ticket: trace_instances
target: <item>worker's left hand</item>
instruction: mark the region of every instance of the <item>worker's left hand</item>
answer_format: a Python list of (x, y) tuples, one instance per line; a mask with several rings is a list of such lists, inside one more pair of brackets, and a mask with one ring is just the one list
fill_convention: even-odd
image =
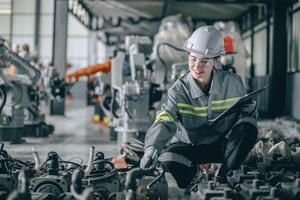
[(154, 146), (150, 146), (146, 148), (145, 151), (144, 155), (141, 160), (140, 164), (140, 168), (143, 170), (150, 170), (154, 168), (157, 162), (158, 158), (158, 151)]

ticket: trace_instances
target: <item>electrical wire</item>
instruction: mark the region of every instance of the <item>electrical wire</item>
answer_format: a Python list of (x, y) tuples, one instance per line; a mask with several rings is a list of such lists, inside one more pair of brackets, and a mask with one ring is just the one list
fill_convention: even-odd
[(70, 161), (65, 161), (61, 160), (60, 162), (59, 160), (59, 163), (63, 163), (76, 165), (77, 166), (83, 169), (84, 169), (84, 167), (77, 163)]
[(7, 97), (6, 90), (5, 92), (4, 86), (0, 86), (1, 96), (3, 96), (3, 98), (0, 108), (0, 114), (1, 114), (4, 107), (6, 103)]
[(111, 109), (112, 113), (115, 118), (119, 118), (122, 116), (119, 116), (116, 112), (116, 97), (117, 89), (113, 89), (112, 96)]
[(82, 164), (84, 160), (83, 158), (79, 156), (76, 156), (71, 158), (70, 157), (69, 161), (76, 160), (74, 159), (79, 159), (80, 161), (79, 165), (80, 164)]

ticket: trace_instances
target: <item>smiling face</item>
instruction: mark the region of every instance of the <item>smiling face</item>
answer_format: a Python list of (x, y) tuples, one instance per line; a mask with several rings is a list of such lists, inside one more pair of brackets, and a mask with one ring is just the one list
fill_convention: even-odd
[(211, 76), (214, 64), (214, 62), (215, 62), (213, 58), (208, 58), (205, 56), (200, 54), (194, 53), (190, 53), (188, 57), (188, 59), (189, 69), (194, 79), (198, 82), (202, 83), (206, 83), (210, 81)]

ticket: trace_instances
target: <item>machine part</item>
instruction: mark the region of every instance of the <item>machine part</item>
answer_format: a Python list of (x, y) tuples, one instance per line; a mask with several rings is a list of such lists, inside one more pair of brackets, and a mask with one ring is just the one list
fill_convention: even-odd
[(39, 71), (35, 68), (28, 62), (23, 58), (21, 57), (16, 53), (11, 51), (4, 45), (4, 41), (0, 40), (0, 57), (10, 61), (10, 63), (16, 65), (18, 69), (18, 73), (22, 74), (26, 74), (28, 76), (32, 83), (33, 84), (37, 83), (41, 75)]
[[(11, 51), (5, 46), (3, 41), (0, 41), (0, 56), (6, 63), (6, 65), (13, 64), (16, 68), (18, 73), (13, 75), (7, 75), (1, 72), (0, 71), (0, 76), (4, 84), (1, 88), (1, 93), (3, 100), (0, 109), (1, 109), (0, 130), (1, 130), (0, 135), (1, 140), (6, 141), (12, 141), (17, 143), (21, 143), (22, 131), (17, 130), (24, 127), (24, 124), (30, 127), (23, 128), (24, 132), (33, 131), (33, 133), (39, 135), (42, 131), (45, 136), (47, 131), (52, 131), (51, 127), (46, 130), (43, 122), (44, 118), (39, 112), (38, 108), (39, 100), (36, 85), (41, 77), (41, 73), (27, 61), (14, 52)], [(40, 128), (35, 128), (36, 125)], [(9, 133), (9, 136), (4, 135)], [(31, 130), (36, 129), (38, 130)]]
[[(23, 141), (21, 137), (22, 137), (22, 128), (0, 128), (0, 141), (8, 141), (12, 143), (17, 144), (22, 143), (22, 141)], [(11, 118), (2, 118), (2, 120), (6, 120), (10, 121)]]
[(37, 124), (24, 125), (24, 127), (22, 129), (23, 135), (24, 133), (23, 137), (42, 137), (49, 137), (47, 136), (54, 133), (55, 128), (52, 124), (48, 124), (43, 121)]
[(120, 192), (121, 187), (120, 184), (120, 178), (118, 172), (118, 171), (111, 162), (104, 158), (104, 154), (101, 152), (97, 152), (95, 158), (92, 163), (92, 169), (91, 169), (89, 174), (85, 174), (84, 178), (83, 178), (82, 182), (85, 187), (92, 187), (95, 192), (100, 194), (104, 199), (108, 199), (111, 193)]
[(60, 170), (59, 161), (59, 157), (57, 153), (55, 152), (50, 152), (49, 151), (47, 160), (42, 165), (42, 171), (45, 173), (40, 176), (33, 178), (31, 181), (30, 187), (33, 192), (49, 193), (53, 194), (58, 197), (61, 193), (68, 192), (70, 187), (71, 181), (71, 175), (68, 171), (64, 171)]
[[(119, 149), (131, 138), (138, 138), (143, 140), (147, 129), (151, 126), (153, 120), (149, 113), (150, 107), (150, 77), (149, 72), (146, 66), (146, 59), (148, 54), (147, 47), (151, 45), (151, 39), (144, 37), (133, 37), (129, 36), (125, 38), (127, 50), (127, 56), (123, 53), (118, 53), (117, 57), (113, 58), (112, 63), (112, 91), (113, 95), (112, 100), (112, 108), (113, 118), (111, 123), (117, 133), (118, 131), (118, 145)], [(125, 59), (129, 59), (130, 67), (130, 76), (126, 77), (120, 67), (125, 65)]]
[[(13, 158), (4, 150), (4, 144), (2, 143), (0, 150), (0, 197), (7, 197), (7, 195), (15, 189), (17, 188), (18, 179), (19, 171), (23, 168), (29, 168), (29, 169), (33, 167), (32, 163), (26, 162), (21, 161)], [(21, 174), (21, 177), (19, 177), (20, 179), (22, 176)]]
[(126, 199), (126, 200), (145, 199), (151, 199), (155, 200), (162, 199), (168, 199), (168, 185), (165, 178), (164, 174), (164, 170), (161, 174), (153, 174), (153, 172), (150, 172), (149, 176), (145, 176), (148, 174), (138, 168), (137, 168), (130, 171), (127, 176), (125, 185)]
[(60, 198), (63, 199), (72, 199), (74, 198), (80, 200), (96, 200), (94, 199), (100, 200), (104, 200), (104, 199), (100, 194), (93, 192), (93, 189), (91, 188), (85, 188), (83, 191), (82, 184), (82, 179), (84, 175), (84, 173), (82, 170), (78, 169), (77, 169), (73, 172), (72, 177), (72, 184), (70, 189), (71, 193), (69, 193), (71, 194), (65, 193), (63, 197), (61, 194)]
[(108, 60), (102, 63), (99, 63), (94, 65), (88, 66), (77, 71), (66, 75), (67, 80), (72, 81), (72, 79), (77, 79), (82, 76), (86, 76), (94, 74), (98, 72), (100, 72), (109, 73), (111, 69), (111, 60)]
[(32, 176), (32, 171), (29, 169), (25, 169), (20, 172), (18, 178), (18, 189), (11, 193), (7, 199), (10, 200), (49, 200), (51, 199), (56, 200), (57, 198), (58, 197), (52, 194), (35, 193), (31, 193), (29, 190), (29, 177)]
[(240, 185), (241, 192), (240, 192), (244, 199), (255, 199), (259, 197), (268, 196), (270, 195), (270, 192), (271, 186), (267, 184), (262, 181), (257, 179), (252, 179), (254, 180), (246, 181)]
[(282, 182), (279, 187), (281, 192), (281, 198), (284, 199), (300, 199), (300, 179), (298, 178), (293, 182)]
[(29, 174), (30, 173), (29, 170), (23, 170), (19, 173), (18, 180), (18, 187), (17, 191), (13, 192), (8, 198), (9, 200), (24, 199), (31, 199), (31, 193), (30, 193), (28, 188), (29, 184), (28, 180)]
[(34, 169), (37, 171), (39, 171), (41, 166), (41, 164), (39, 156), (35, 148), (36, 147), (32, 147), (32, 152), (34, 160), (35, 166), (34, 164)]
[[(1, 172), (0, 177), (0, 190), (2, 194), (3, 192), (3, 195), (7, 195), (11, 192), (13, 191), (13, 190), (16, 186), (17, 181), (17, 177), (15, 173), (13, 174), (2, 174)], [(0, 196), (1, 198), (1, 194)]]
[(255, 179), (264, 180), (265, 176), (258, 171), (254, 170), (252, 170), (246, 166), (242, 166), (241, 169), (242, 170), (236, 170), (230, 171), (227, 175), (227, 180), (229, 184), (229, 185), (234, 186), (239, 183), (243, 183), (244, 181), (251, 180)]
[(221, 198), (230, 199), (234, 197), (233, 191), (227, 185), (223, 184), (219, 184), (213, 181), (209, 181), (207, 182), (203, 182), (198, 184), (198, 189), (197, 193), (191, 193), (192, 195), (192, 199), (211, 200), (209, 199), (218, 198), (216, 197)]
[(90, 147), (89, 158), (87, 168), (85, 170), (85, 174), (90, 174), (90, 173), (92, 169), (92, 165), (94, 160), (95, 154), (95, 147), (93, 146)]

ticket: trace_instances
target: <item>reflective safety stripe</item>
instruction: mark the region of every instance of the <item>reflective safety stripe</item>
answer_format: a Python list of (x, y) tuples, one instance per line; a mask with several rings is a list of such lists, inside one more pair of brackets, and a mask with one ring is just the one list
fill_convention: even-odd
[(206, 113), (197, 113), (192, 111), (184, 110), (179, 110), (179, 112), (183, 114), (187, 114), (201, 117), (205, 117), (209, 115)]
[(233, 105), (226, 105), (224, 106), (217, 106), (211, 107), (211, 110), (224, 110), (229, 108)]
[[(196, 111), (206, 111), (208, 110), (208, 106), (194, 106), (190, 104), (180, 103), (176, 104), (179, 108), (179, 112), (183, 114), (186, 114), (195, 116), (204, 117), (208, 116), (208, 114), (206, 113), (200, 113)], [(213, 111), (220, 110), (225, 110), (231, 107), (233, 103), (239, 99), (241, 97), (232, 97), (234, 98), (229, 98), (220, 100), (216, 100), (212, 101), (212, 103), (213, 105), (217, 104), (221, 104), (219, 106), (211, 106), (211, 110)], [(231, 103), (228, 105), (224, 105), (224, 103)]]
[(207, 106), (199, 107), (194, 106), (190, 104), (178, 103), (178, 105), (177, 103), (178, 107), (187, 108), (191, 108), (191, 109), (199, 111), (200, 110), (208, 110), (208, 107)]
[(241, 98), (239, 97), (232, 97), (234, 98), (230, 98), (221, 100), (216, 100), (212, 101), (212, 104), (219, 104), (227, 102), (232, 102), (237, 100)]
[(170, 114), (169, 112), (165, 111), (162, 112), (157, 115), (154, 123), (157, 123), (161, 121), (174, 121), (174, 119)]

